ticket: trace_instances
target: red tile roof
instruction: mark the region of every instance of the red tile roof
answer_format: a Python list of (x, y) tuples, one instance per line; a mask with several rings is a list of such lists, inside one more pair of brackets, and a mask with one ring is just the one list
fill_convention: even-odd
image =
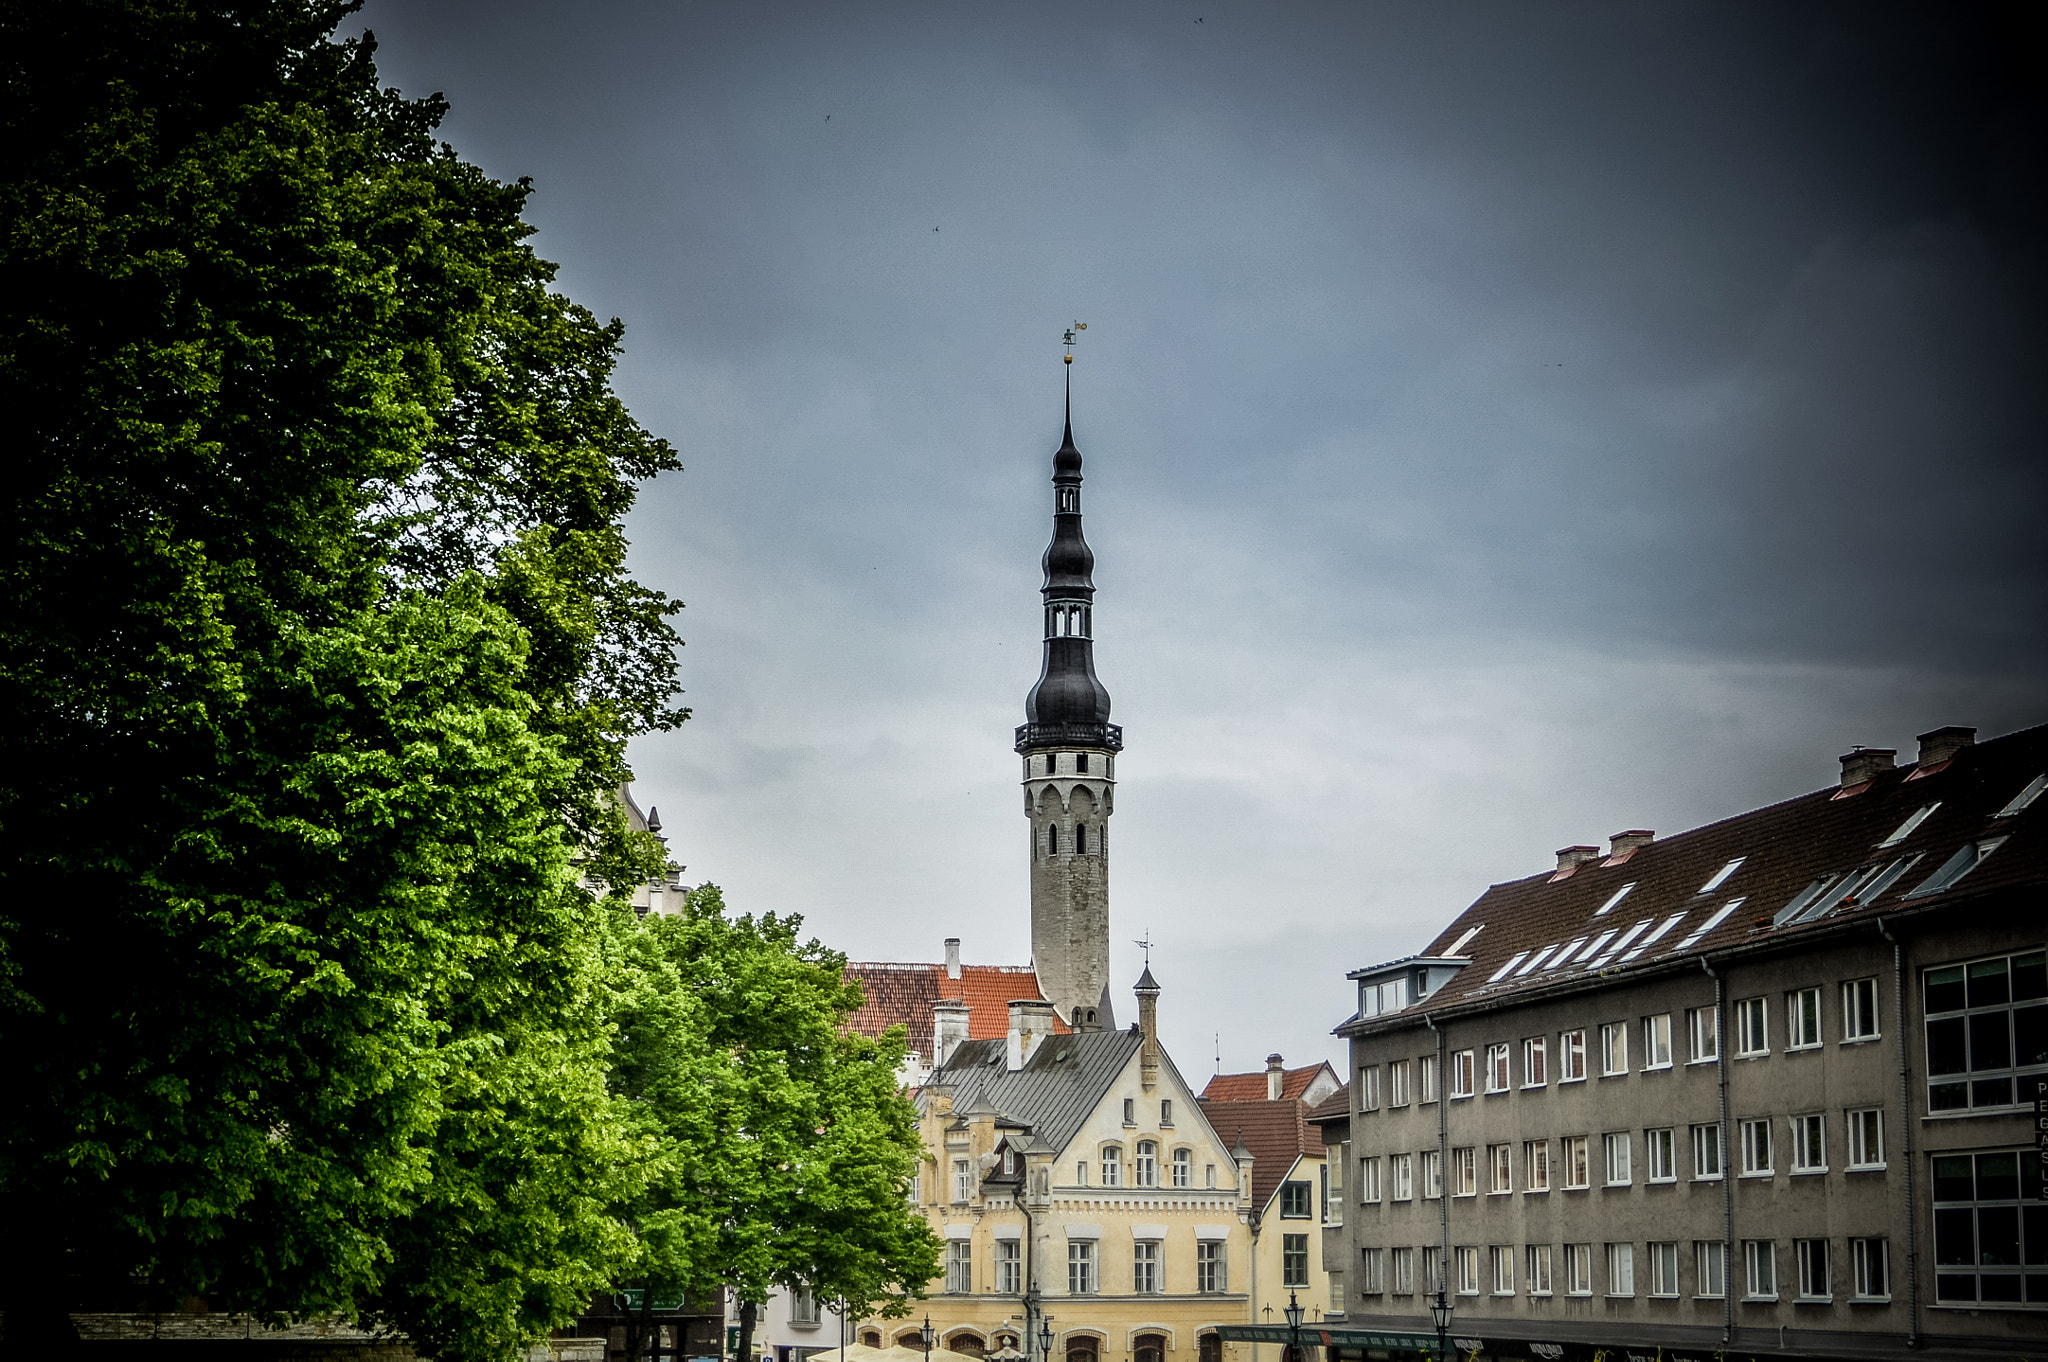
[(1299, 1157), (1323, 1158), (1324, 1149), (1319, 1129), (1306, 1123), (1306, 1104), (1298, 1100), (1265, 1101), (1262, 1091), (1259, 1101), (1216, 1101), (1205, 1097), (1197, 1100), (1218, 1136), (1232, 1148), (1241, 1140), (1253, 1155), (1252, 1178), (1252, 1202), (1255, 1214), (1264, 1213)]
[[(1213, 1076), (1201, 1094), (1204, 1101), (1238, 1102), (1266, 1101), (1268, 1093), (1267, 1071)], [(1318, 1074), (1331, 1067), (1326, 1062), (1282, 1071), (1282, 1100), (1298, 1100), (1305, 1093)]]
[[(905, 1025), (911, 1050), (929, 1059), (933, 1038), (933, 1005), (942, 999), (961, 998), (969, 1009), (969, 1040), (1000, 1039), (1008, 1034), (1008, 1003), (1014, 999), (1042, 998), (1034, 970), (1027, 966), (961, 965), (961, 978), (950, 979), (943, 964), (884, 962), (848, 962), (846, 976), (861, 987), (867, 1002), (848, 1017), (849, 1030), (874, 1037), (891, 1025)], [(1070, 1028), (1055, 1017), (1055, 1034), (1069, 1034)]]

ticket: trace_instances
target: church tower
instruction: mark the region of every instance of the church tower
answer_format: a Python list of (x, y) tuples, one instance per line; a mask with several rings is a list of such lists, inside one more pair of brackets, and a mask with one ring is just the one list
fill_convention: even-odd
[(1108, 819), (1113, 811), (1115, 755), (1122, 747), (1121, 728), (1108, 722), (1111, 698), (1095, 674), (1092, 652), (1093, 556), (1083, 536), (1081, 506), (1082, 458), (1072, 439), (1070, 381), (1064, 440), (1053, 458), (1054, 532), (1043, 557), (1044, 643), (1041, 675), (1025, 700), (1026, 722), (1016, 730), (1015, 750), (1022, 755), (1025, 808), (1031, 829), (1031, 899), (1033, 960), (1042, 994), (1076, 1031), (1114, 1028), (1108, 990)]

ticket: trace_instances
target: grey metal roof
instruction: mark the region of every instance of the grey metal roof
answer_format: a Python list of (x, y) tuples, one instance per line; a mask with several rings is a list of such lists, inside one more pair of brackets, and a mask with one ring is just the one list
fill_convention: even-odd
[(1035, 1135), (1056, 1150), (1065, 1148), (1142, 1045), (1143, 1037), (1134, 1031), (1108, 1031), (1046, 1037), (1022, 1069), (1010, 1072), (1006, 1063), (1007, 1039), (967, 1041), (927, 1081), (927, 1087), (949, 1087), (961, 1094), (978, 1093), (979, 1100), (1015, 1120), (1028, 1124)]

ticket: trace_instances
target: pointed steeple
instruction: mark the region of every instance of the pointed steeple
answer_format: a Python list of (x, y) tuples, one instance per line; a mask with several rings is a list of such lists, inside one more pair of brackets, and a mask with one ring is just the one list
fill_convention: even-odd
[(1016, 750), (1025, 753), (1051, 746), (1083, 745), (1116, 751), (1121, 747), (1120, 729), (1108, 723), (1111, 699), (1095, 673), (1092, 650), (1093, 554), (1083, 535), (1081, 507), (1082, 456), (1074, 442), (1071, 417), (1071, 381), (1069, 376), (1062, 444), (1053, 456), (1054, 520), (1052, 537), (1042, 559), (1045, 626), (1042, 673), (1026, 700), (1026, 724), (1018, 729)]

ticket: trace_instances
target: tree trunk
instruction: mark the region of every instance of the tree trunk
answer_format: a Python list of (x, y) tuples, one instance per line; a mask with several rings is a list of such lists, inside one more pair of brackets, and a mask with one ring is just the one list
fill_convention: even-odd
[(739, 1328), (733, 1362), (750, 1362), (752, 1355), (752, 1341), (757, 1309), (756, 1303), (749, 1301), (741, 1301), (739, 1308)]

